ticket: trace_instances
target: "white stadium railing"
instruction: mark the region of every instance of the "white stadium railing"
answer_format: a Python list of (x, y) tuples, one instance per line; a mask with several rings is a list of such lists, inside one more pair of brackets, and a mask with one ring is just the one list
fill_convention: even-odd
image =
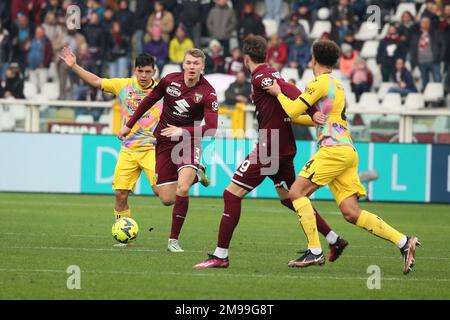
[[(100, 108), (107, 109), (112, 113), (114, 101), (103, 102), (83, 101), (58, 101), (10, 99), (0, 99), (0, 131), (41, 132), (41, 123), (46, 119), (41, 119), (41, 112), (50, 108)], [(405, 108), (391, 109), (378, 108), (374, 109), (368, 108), (359, 108), (355, 105), (350, 107), (347, 111), (348, 116), (351, 117), (356, 114), (378, 116), (392, 116), (398, 120), (398, 129), (394, 131), (398, 133), (398, 141), (402, 143), (409, 143), (414, 142), (414, 117), (447, 117), (447, 123), (450, 123), (450, 108), (436, 108), (412, 109)], [(244, 108), (245, 116), (245, 128), (242, 128), (247, 132), (252, 132), (255, 128), (254, 112), (255, 108), (253, 105), (248, 105)], [(109, 128), (108, 132), (112, 134), (113, 123), (114, 119), (111, 115), (109, 118)], [(350, 130), (356, 134), (358, 129), (357, 126), (350, 125)], [(15, 126), (17, 119), (22, 120), (22, 126)], [(450, 132), (448, 126), (444, 126), (445, 132)], [(2, 124), (8, 123), (9, 120), (10, 124), (2, 127)], [(435, 130), (432, 126), (430, 130)], [(248, 137), (253, 135), (245, 135)]]

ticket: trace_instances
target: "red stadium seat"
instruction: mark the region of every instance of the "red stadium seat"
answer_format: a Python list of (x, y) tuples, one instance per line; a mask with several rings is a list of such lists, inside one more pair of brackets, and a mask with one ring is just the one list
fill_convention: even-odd
[(435, 137), (435, 133), (433, 132), (424, 132), (420, 133), (415, 133), (414, 136), (416, 138), (416, 142), (419, 143), (425, 143), (430, 144), (434, 143)]
[(450, 144), (450, 133), (438, 133), (437, 136), (436, 143), (441, 144)]

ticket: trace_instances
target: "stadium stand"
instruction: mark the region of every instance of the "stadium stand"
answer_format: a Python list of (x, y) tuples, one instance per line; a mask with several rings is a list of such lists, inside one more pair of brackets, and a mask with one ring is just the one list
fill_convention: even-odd
[[(128, 0), (128, 7), (120, 12), (117, 0), (103, 1), (83, 1), (81, 29), (69, 33), (65, 24), (64, 15), (69, 5), (82, 3), (78, 1), (56, 1), (42, 0), (29, 11), (22, 5), (12, 5), (13, 0), (6, 0), (0, 15), (3, 27), (0, 31), (0, 58), (2, 65), (1, 72), (0, 99), (22, 93), (26, 99), (37, 101), (50, 101), (76, 98), (94, 101), (111, 100), (112, 96), (93, 90), (81, 82), (60, 64), (58, 52), (65, 45), (70, 45), (77, 56), (79, 62), (90, 71), (108, 78), (111, 64), (117, 64), (114, 54), (114, 42), (118, 35), (113, 33), (112, 26), (115, 21), (120, 23), (120, 35), (127, 46), (126, 63), (129, 77), (133, 61), (137, 54), (142, 51), (150, 16), (154, 9), (150, 8), (145, 12), (136, 12), (142, 7), (139, 0)], [(450, 107), (449, 69), (450, 31), (449, 0), (442, 0), (430, 5), (430, 1), (400, 1), (397, 5), (382, 9), (381, 25), (376, 25), (374, 21), (363, 15), (354, 13), (353, 21), (349, 21), (348, 32), (354, 34), (355, 41), (348, 43), (364, 59), (373, 76), (370, 92), (364, 92), (358, 103), (347, 78), (342, 75), (337, 65), (333, 73), (336, 78), (342, 79), (347, 95), (347, 101), (352, 111), (358, 108), (375, 110), (379, 108), (406, 110), (423, 110), (427, 108), (440, 108), (447, 111)], [(413, 17), (412, 25), (408, 25), (410, 32), (418, 32), (420, 28), (420, 19), (424, 16), (430, 17), (432, 31), (437, 30), (442, 37), (445, 54), (440, 63), (440, 82), (429, 82), (423, 87), (421, 69), (411, 61), (411, 47), (402, 20), (406, 11)], [(397, 25), (406, 49), (405, 58), (406, 68), (412, 72), (414, 82), (419, 92), (410, 94), (402, 98), (388, 92), (394, 81), (382, 82), (381, 70), (376, 60), (377, 50), (381, 40), (386, 38), (391, 23)], [(317, 4), (307, 16), (297, 15), (307, 43), (311, 45), (312, 41), (321, 38), (329, 38), (343, 45), (342, 38), (335, 29), (332, 9), (338, 1), (324, 1)], [(270, 17), (264, 0), (251, 0), (255, 6), (252, 21), (262, 23), (264, 30), (258, 32), (267, 37), (277, 32), (281, 23), (292, 16), (295, 0), (283, 1), (281, 16)], [(206, 50), (212, 38), (204, 26), (209, 12), (214, 5), (214, 1), (201, 1), (199, 28), (184, 26), (190, 39)], [(294, 79), (298, 87), (303, 90), (306, 84), (314, 78), (310, 65), (302, 71), (287, 65), (279, 71), (285, 79)], [(41, 26), (45, 29), (46, 41), (50, 41), (53, 51), (31, 56), (26, 48), (32, 42), (37, 26)], [(181, 14), (181, 2), (172, 2), (165, 7), (173, 17), (174, 26), (167, 33), (169, 40), (173, 39), (178, 25), (191, 20)], [(9, 111), (2, 110), (2, 130), (11, 130), (11, 119), (23, 122), (25, 113), (23, 108), (18, 107), (13, 116)], [(45, 79), (36, 83), (36, 77), (30, 77), (29, 63), (48, 62), (48, 55), (52, 56), (43, 73)], [(242, 46), (242, 30), (257, 26), (244, 26), (239, 23), (230, 40), (230, 49)], [(165, 63), (156, 76), (160, 78), (170, 73), (182, 69), (179, 64)], [(239, 22), (242, 16), (245, 1), (228, 1)], [(8, 78), (7, 65), (19, 65), (21, 80)], [(382, 117), (378, 114), (364, 114), (362, 119), (372, 122)], [(99, 28), (91, 20), (93, 11), (99, 14)], [(365, 9), (376, 1), (358, 1)], [(41, 116), (46, 116), (47, 105), (39, 106)], [(74, 114), (60, 117), (64, 119), (81, 120)], [(230, 61), (231, 52), (223, 52), (224, 61)], [(218, 89), (219, 100), (224, 101), (224, 90)], [(132, 25), (123, 17), (137, 17)], [(111, 121), (111, 114), (103, 116), (103, 121)], [(60, 95), (60, 82), (67, 90)], [(104, 39), (104, 43), (92, 43), (96, 39)], [(56, 22), (51, 19), (50, 12), (56, 15)], [(224, 125), (231, 126), (230, 122), (224, 118)], [(101, 32), (101, 37), (94, 36), (94, 32)], [(445, 135), (440, 138), (434, 140), (445, 141)], [(65, 74), (67, 78), (62, 81), (60, 77)], [(28, 33), (28, 38), (19, 38)], [(357, 5), (351, 1), (349, 7)], [(87, 44), (87, 55), (84, 50)]]

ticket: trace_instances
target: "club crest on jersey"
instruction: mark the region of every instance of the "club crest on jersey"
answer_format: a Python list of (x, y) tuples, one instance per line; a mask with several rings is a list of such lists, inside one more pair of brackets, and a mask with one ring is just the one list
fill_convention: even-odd
[(199, 93), (195, 93), (194, 95), (194, 99), (195, 103), (199, 103), (203, 97), (203, 95)]
[(273, 82), (272, 78), (266, 77), (268, 78), (263, 78), (261, 82), (261, 86), (263, 87), (267, 87), (272, 85), (273, 83)]
[(177, 88), (172, 86), (168, 86), (166, 90), (167, 94), (168, 94), (174, 97), (178, 97), (181, 96), (181, 91)]

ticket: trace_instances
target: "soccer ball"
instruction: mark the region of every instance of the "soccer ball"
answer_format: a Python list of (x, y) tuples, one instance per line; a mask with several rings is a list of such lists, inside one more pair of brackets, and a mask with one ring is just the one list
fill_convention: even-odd
[(118, 219), (113, 225), (112, 228), (112, 234), (115, 240), (116, 239), (118, 242), (123, 243), (127, 243), (137, 238), (139, 229), (137, 224), (136, 221), (131, 218), (126, 217)]

